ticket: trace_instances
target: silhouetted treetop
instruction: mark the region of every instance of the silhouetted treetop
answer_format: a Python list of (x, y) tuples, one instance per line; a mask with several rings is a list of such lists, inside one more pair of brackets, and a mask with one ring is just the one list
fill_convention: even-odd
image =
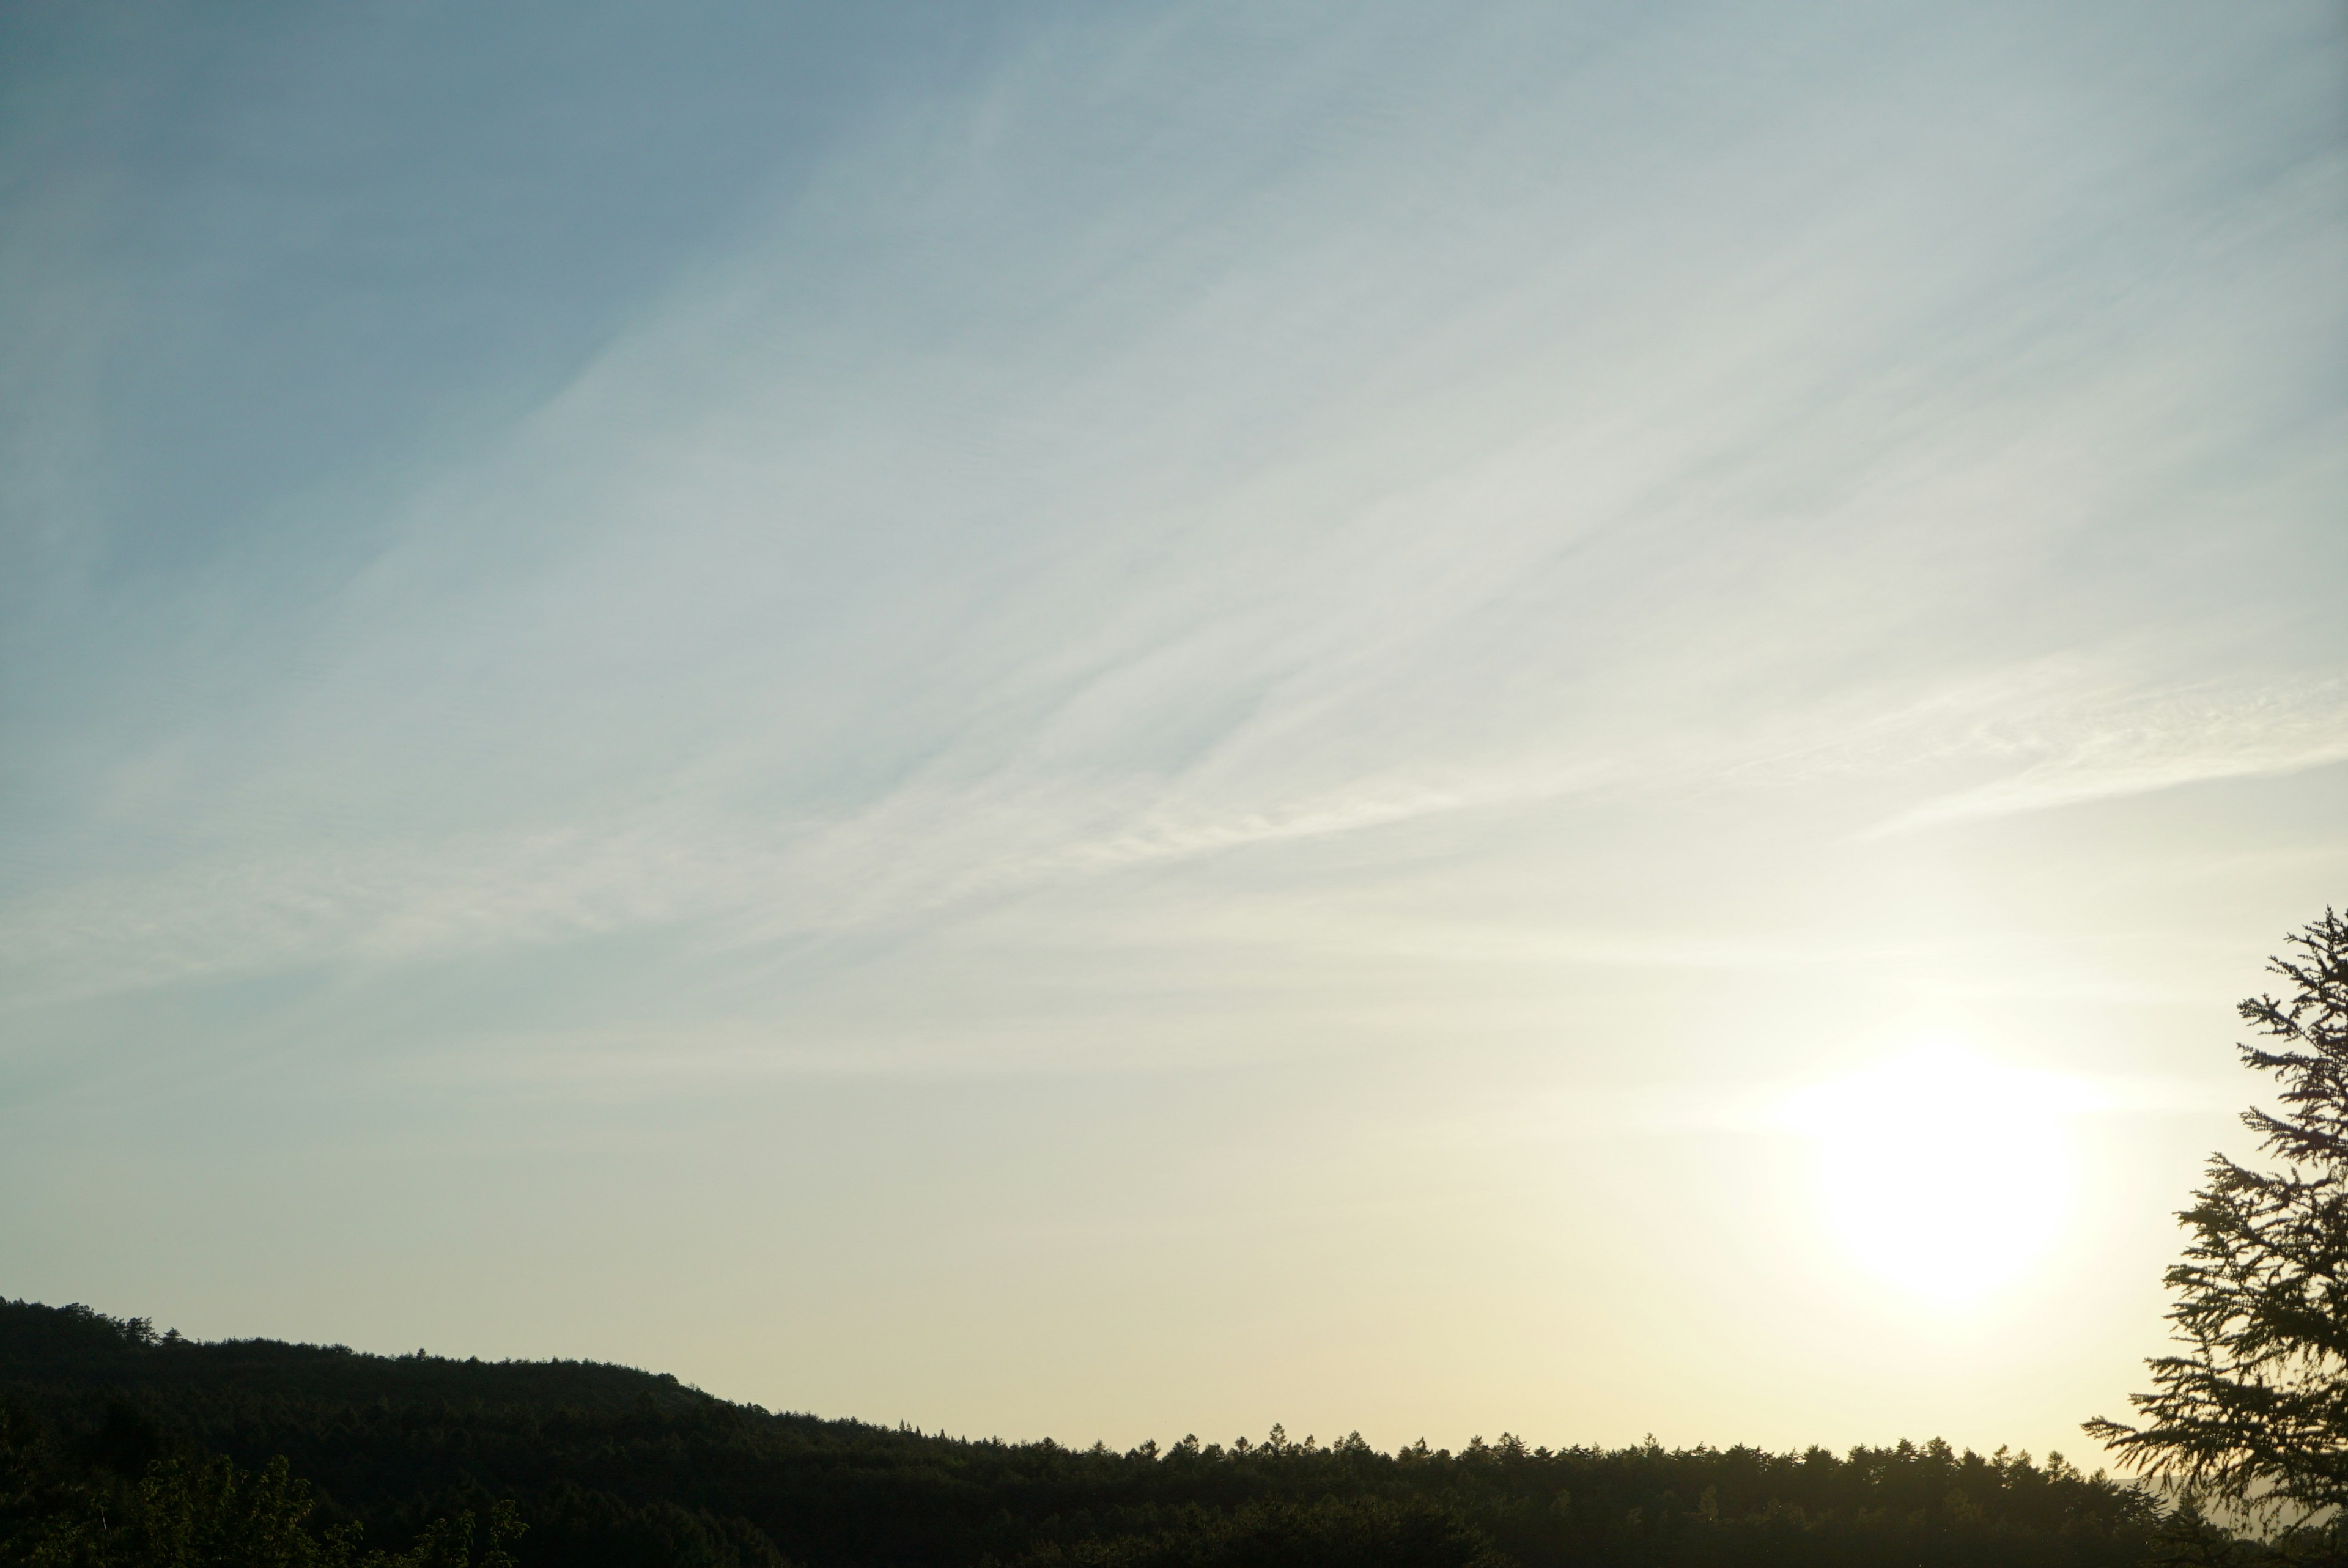
[(2240, 1046), (2242, 1062), (2280, 1081), (2279, 1114), (2253, 1106), (2242, 1119), (2278, 1167), (2254, 1170), (2218, 1153), (2207, 1163), (2207, 1184), (2179, 1218), (2191, 1234), (2183, 1256), (2165, 1276), (2177, 1299), (2168, 1315), (2182, 1352), (2151, 1360), (2153, 1391), (2132, 1397), (2141, 1426), (2099, 1419), (2087, 1426), (2135, 1469), (2179, 1485), (2198, 1499), (2309, 1521), (2348, 1505), (2348, 926), (2332, 910), (2291, 937), (2269, 970), (2290, 984), (2282, 998), (2261, 994), (2240, 1002), (2239, 1013), (2271, 1043)]

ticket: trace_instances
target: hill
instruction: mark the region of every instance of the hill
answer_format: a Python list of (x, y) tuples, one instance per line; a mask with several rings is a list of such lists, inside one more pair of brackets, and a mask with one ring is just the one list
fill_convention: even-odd
[(256, 1471), (278, 1456), (320, 1493), (313, 1527), (359, 1523), (369, 1542), (404, 1548), (436, 1517), (511, 1500), (528, 1531), (510, 1550), (524, 1568), (740, 1568), (1019, 1564), (1028, 1568), (1179, 1568), (1190, 1564), (1567, 1568), (1570, 1565), (1794, 1563), (1890, 1568), (2111, 1568), (2144, 1562), (2160, 1512), (2141, 1491), (2049, 1459), (1954, 1452), (1941, 1442), (1782, 1455), (1749, 1449), (1533, 1448), (1509, 1435), (1455, 1452), (1416, 1445), (1388, 1455), (1358, 1439), (1175, 1443), (1125, 1451), (960, 1440), (736, 1405), (636, 1368), (582, 1362), (484, 1362), (257, 1340), (199, 1343), (86, 1309), (0, 1301), (0, 1432), (12, 1448), (18, 1522), (33, 1517), (36, 1484), (123, 1485), (159, 1464), (214, 1452)]

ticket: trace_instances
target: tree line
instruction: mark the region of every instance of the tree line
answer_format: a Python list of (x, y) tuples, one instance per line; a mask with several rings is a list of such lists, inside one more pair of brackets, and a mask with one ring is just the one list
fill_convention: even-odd
[[(643, 1371), (583, 1363), (474, 1363), (253, 1341), (206, 1344), (157, 1337), (145, 1323), (21, 1302), (0, 1304), (0, 1562), (381, 1563), (489, 1563), (622, 1568), (952, 1564), (1055, 1568), (1282, 1563), (1544, 1568), (1544, 1564), (1899, 1564), (2114, 1567), (2143, 1562), (2166, 1517), (2148, 1492), (2050, 1457), (1960, 1452), (1941, 1442), (1792, 1453), (1731, 1449), (1534, 1447), (1509, 1434), (1455, 1451), (1418, 1444), (1383, 1453), (1355, 1436), (1142, 1445), (1127, 1451), (961, 1439), (734, 1405)], [(127, 1556), (162, 1538), (228, 1537), (232, 1525), (273, 1544), (271, 1556)], [(317, 1543), (305, 1558), (290, 1543), (295, 1532)], [(67, 1539), (90, 1547), (81, 1557), (57, 1554)]]

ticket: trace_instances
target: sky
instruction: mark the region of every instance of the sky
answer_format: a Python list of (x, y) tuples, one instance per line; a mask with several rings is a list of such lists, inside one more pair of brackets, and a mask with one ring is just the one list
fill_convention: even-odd
[(772, 1408), (1077, 1444), (1290, 1431), (1397, 1443), (2003, 1443), (2098, 1462), (2077, 1422), (2123, 1410), (2162, 1337), (2174, 1214), (2260, 1085), (2231, 1051), (2266, 956), (2348, 889), (2348, 19), (2332, 4), (1622, 4), (24, 5), (0, 15), (0, 1295), (376, 1351), (622, 1360)]

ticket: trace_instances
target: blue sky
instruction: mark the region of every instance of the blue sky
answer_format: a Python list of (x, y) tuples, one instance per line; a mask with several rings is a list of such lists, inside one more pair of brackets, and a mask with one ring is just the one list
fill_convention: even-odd
[[(76, 8), (19, 11), (0, 46), (0, 1289), (226, 1333), (640, 1361), (769, 1405), (1070, 1439), (1356, 1427), (1385, 1442), (1513, 1428), (1536, 1440), (2068, 1440), (2156, 1352), (2168, 1214), (2241, 1100), (2230, 1012), (2284, 931), (2348, 890), (2343, 288), (2348, 249), (2348, 33), (2332, 6), (1900, 5)], [(2065, 1230), (2000, 1292), (1921, 1311), (1832, 1227), (1774, 1097), (1870, 1069), (1925, 1038), (2096, 1091), (2064, 1132)]]

